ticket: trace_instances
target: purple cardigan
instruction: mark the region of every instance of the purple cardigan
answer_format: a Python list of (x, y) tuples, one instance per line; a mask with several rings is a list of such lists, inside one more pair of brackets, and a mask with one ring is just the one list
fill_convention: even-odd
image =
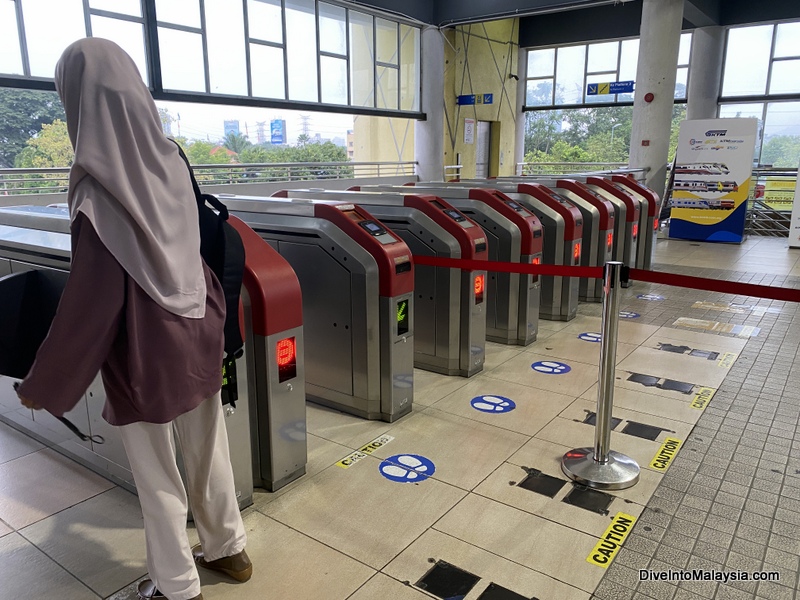
[(112, 425), (119, 426), (137, 422), (166, 423), (191, 410), (220, 390), (224, 339), (225, 300), (221, 286), (211, 271), (204, 265), (207, 288), (207, 305), (204, 319), (191, 319), (174, 315), (153, 301), (125, 271), (101, 241), (88, 218), (79, 214), (72, 226), (72, 263), (69, 277), (49, 332), (28, 375), (19, 387), (18, 393), (58, 417), (74, 408), (100, 369), (107, 397), (102, 416)]

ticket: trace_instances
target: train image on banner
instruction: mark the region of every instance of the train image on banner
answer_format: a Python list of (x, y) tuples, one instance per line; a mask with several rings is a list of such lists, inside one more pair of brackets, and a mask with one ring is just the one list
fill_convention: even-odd
[(717, 200), (695, 199), (673, 198), (672, 202), (674, 208), (712, 209), (731, 210), (735, 209), (735, 203), (733, 199)]
[(730, 174), (730, 171), (726, 164), (720, 163), (688, 163), (684, 164), (676, 164), (675, 169), (675, 174), (717, 175), (726, 175)]
[(673, 190), (683, 190), (697, 193), (712, 192), (736, 192), (740, 189), (735, 181), (707, 181), (685, 180), (675, 179), (673, 186)]

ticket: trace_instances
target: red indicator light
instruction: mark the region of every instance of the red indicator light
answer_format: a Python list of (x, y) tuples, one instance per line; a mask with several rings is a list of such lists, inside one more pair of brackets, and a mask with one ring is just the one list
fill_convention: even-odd
[(575, 265), (579, 264), (580, 260), (581, 252), (581, 243), (577, 242), (574, 247), (573, 256), (573, 264)]
[(637, 239), (638, 233), (638, 224), (636, 223), (633, 224), (632, 233), (633, 234), (632, 236), (634, 240)]
[(484, 291), (485, 287), (485, 275), (477, 275), (474, 280), (474, 289), (476, 304), (479, 304), (483, 302)]
[(658, 219), (655, 219), (654, 222), (654, 231), (658, 231), (659, 225)]
[(276, 362), (278, 367), (279, 383), (295, 377), (296, 377), (296, 345), (295, 336), (278, 341), (276, 345)]
[(613, 233), (609, 232), (607, 235), (607, 247), (610, 251), (613, 247)]
[(541, 257), (536, 257), (532, 258), (532, 264), (537, 265), (541, 264)]

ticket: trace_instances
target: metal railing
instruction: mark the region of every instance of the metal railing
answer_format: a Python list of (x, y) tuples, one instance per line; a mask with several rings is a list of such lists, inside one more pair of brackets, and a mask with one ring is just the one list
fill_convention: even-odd
[(648, 168), (630, 168), (627, 163), (615, 162), (544, 162), (540, 163), (516, 163), (516, 175), (547, 175), (584, 174), (588, 173), (599, 174), (626, 173), (633, 174), (636, 179), (641, 181), (649, 170)]
[(448, 181), (452, 179), (460, 178), (463, 165), (444, 165), (444, 181)]
[[(367, 178), (401, 176), (415, 177), (417, 163), (413, 161), (405, 162), (336, 162), (229, 164), (193, 165), (196, 176), (201, 185), (207, 185), (339, 179)], [(0, 170), (0, 195), (9, 195), (65, 192), (68, 186), (69, 168), (33, 168), (27, 169), (8, 168)]]
[(795, 169), (768, 167), (758, 167), (753, 170), (751, 187), (748, 205), (745, 230), (748, 234), (773, 237), (788, 237), (789, 233), (794, 195), (799, 170)]

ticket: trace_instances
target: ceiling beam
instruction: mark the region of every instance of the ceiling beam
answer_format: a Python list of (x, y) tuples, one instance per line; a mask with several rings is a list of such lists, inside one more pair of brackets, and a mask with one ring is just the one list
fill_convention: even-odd
[(696, 28), (721, 25), (720, 0), (685, 0), (684, 7), (684, 20)]

